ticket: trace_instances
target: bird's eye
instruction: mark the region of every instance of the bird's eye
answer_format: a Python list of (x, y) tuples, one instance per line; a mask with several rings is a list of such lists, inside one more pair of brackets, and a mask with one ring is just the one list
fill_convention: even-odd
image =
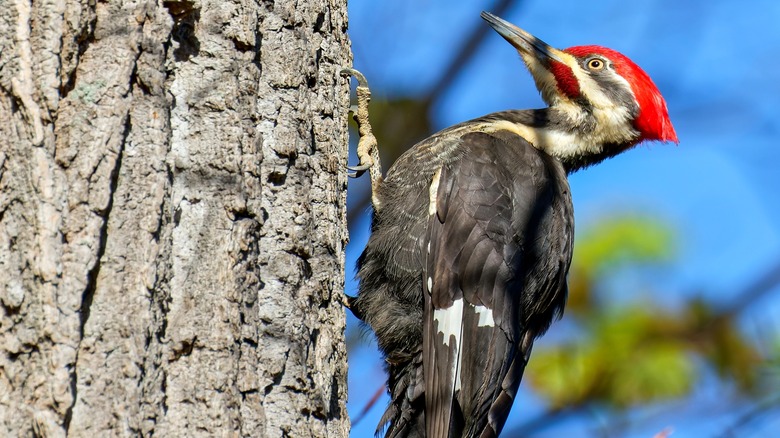
[(602, 60), (597, 58), (594, 58), (590, 60), (587, 63), (588, 68), (593, 71), (599, 71), (603, 69), (606, 63)]

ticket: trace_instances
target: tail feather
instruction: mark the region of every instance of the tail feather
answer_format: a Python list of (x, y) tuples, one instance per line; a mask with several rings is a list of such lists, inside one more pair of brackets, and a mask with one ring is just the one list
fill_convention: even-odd
[(390, 378), (388, 383), (391, 401), (380, 421), (376, 434), (380, 436), (383, 428), (387, 427), (385, 438), (425, 438), (425, 418), (424, 379), (422, 359), (422, 353), (418, 352), (411, 360), (397, 365), (390, 365), (388, 370)]
[(479, 435), (480, 438), (496, 438), (501, 432), (514, 402), (524, 371), (529, 360), (535, 336), (533, 332), (528, 331), (524, 333), (519, 353), (514, 358), (508, 370), (501, 383), (501, 390), (490, 406), (487, 417), (487, 423)]
[[(425, 409), (425, 386), (422, 350), (410, 358), (388, 366), (389, 379), (388, 384), (391, 400), (379, 423), (376, 435), (381, 436), (384, 429), (384, 438), (426, 438)], [(481, 421), (474, 418), (461, 418), (469, 423), (464, 435), (466, 437), (494, 438), (500, 434), (516, 396), (532, 347), (535, 336), (533, 332), (527, 331), (523, 334), (518, 350), (501, 380), (500, 388), (483, 411)], [(458, 391), (457, 397), (464, 397), (463, 392)], [(460, 412), (461, 417), (465, 414)]]

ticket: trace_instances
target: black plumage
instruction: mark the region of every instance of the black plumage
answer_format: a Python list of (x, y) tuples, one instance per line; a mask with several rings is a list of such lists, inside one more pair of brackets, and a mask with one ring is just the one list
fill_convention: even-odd
[[(555, 316), (561, 314), (566, 294), (565, 278), (571, 259), (573, 229), (571, 200), (565, 170), (560, 161), (535, 148), (517, 133), (495, 127), (494, 120), (512, 120), (532, 124), (537, 111), (513, 111), (488, 116), (447, 129), (412, 148), (393, 165), (377, 194), (383, 208), (375, 212), (370, 240), (358, 262), (359, 294), (350, 307), (372, 327), (388, 365), (391, 401), (380, 426), (387, 424), (387, 437), (496, 436), (503, 425), (515, 395), (534, 339), (545, 331)], [(459, 309), (460, 333), (445, 341), (440, 318), (452, 317), (453, 309)]]

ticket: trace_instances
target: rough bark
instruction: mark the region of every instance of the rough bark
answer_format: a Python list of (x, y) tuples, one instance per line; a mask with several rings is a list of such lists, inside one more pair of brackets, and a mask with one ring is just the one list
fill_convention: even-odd
[(333, 0), (266, 1), (232, 0), (169, 1), (11, 0), (0, 2), (0, 436), (347, 436), (344, 313), (341, 303), (344, 266), (347, 113), (349, 86), (337, 71), (350, 62), (345, 2)]

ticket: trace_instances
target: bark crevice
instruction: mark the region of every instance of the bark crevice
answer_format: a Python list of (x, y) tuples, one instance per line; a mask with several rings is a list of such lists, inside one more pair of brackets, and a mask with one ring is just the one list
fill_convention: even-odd
[[(71, 55), (73, 57), (73, 61), (66, 72), (61, 60), (62, 74), (64, 81), (61, 81), (60, 90), (60, 98), (65, 99), (68, 95), (76, 86), (78, 75), (78, 69), (79, 63), (84, 54), (95, 40), (94, 31), (97, 20), (97, 16), (94, 12), (94, 5), (91, 5), (91, 19), (86, 25), (82, 27), (80, 33), (73, 39), (76, 46), (76, 53)], [(54, 115), (56, 120), (56, 112)]]
[(79, 315), (79, 342), (76, 350), (74, 363), (70, 370), (70, 383), (72, 398), (72, 403), (67, 409), (64, 416), (64, 429), (68, 434), (71, 422), (74, 407), (78, 401), (78, 374), (77, 370), (79, 354), (81, 347), (81, 342), (84, 338), (86, 325), (89, 319), (92, 305), (97, 288), (99, 275), (109, 236), (108, 229), (109, 221), (114, 202), (122, 160), (123, 150), (131, 129), (130, 115), (126, 114), (124, 127), (119, 144), (119, 148), (115, 162), (110, 174), (108, 191), (109, 195), (107, 205), (103, 211), (94, 212), (102, 217), (102, 221), (98, 237), (98, 247), (94, 264), (87, 274), (87, 284), (82, 293)]

